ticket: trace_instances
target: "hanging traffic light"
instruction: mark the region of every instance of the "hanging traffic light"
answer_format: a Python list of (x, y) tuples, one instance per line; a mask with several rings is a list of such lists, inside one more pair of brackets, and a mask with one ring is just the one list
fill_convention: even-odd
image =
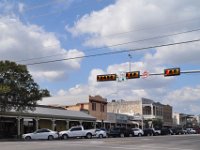
[(180, 68), (168, 68), (170, 69), (165, 69), (164, 72), (164, 76), (175, 76), (180, 75)]
[(140, 78), (140, 71), (135, 71), (131, 72), (126, 72), (126, 79), (131, 79)]
[(104, 75), (97, 75), (97, 82), (108, 81), (115, 81), (117, 79), (117, 75), (115, 74), (108, 74)]

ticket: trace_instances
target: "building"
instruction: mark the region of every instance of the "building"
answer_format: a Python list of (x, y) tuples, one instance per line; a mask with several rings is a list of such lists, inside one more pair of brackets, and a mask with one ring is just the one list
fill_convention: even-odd
[(96, 95), (98, 96), (89, 96), (89, 102), (79, 103), (78, 103), (74, 105), (69, 105), (64, 107), (68, 110), (83, 111), (91, 115), (92, 116), (96, 117), (98, 121), (106, 121), (107, 119), (107, 99), (100, 97), (102, 96)]
[(169, 105), (163, 105), (163, 126), (168, 127), (172, 127), (173, 125), (173, 120), (172, 115), (173, 117), (172, 107)]
[[(172, 126), (172, 107), (168, 105), (164, 105), (158, 102), (155, 102), (152, 100), (144, 98), (141, 98), (141, 100), (131, 101), (119, 100), (121, 101), (113, 101), (108, 103), (107, 108), (108, 112), (126, 114), (132, 116), (137, 116), (137, 118), (140, 118), (141, 118), (140, 124), (142, 124), (142, 121), (147, 120), (149, 121), (149, 125), (151, 126), (154, 119), (160, 119), (163, 121), (163, 125), (168, 127)], [(139, 120), (137, 119), (134, 121)], [(141, 117), (138, 117), (139, 115)]]
[(175, 112), (174, 114), (173, 112), (173, 125), (176, 126), (180, 126), (184, 128), (188, 128), (192, 127), (197, 126), (199, 125), (197, 116), (189, 114), (179, 113)]
[(105, 99), (100, 96), (89, 96), (89, 102), (87, 103), (78, 103), (75, 105), (73, 105), (65, 106), (66, 109), (69, 110), (83, 111), (97, 118), (96, 125), (97, 128), (103, 128), (110, 129), (111, 127), (120, 126), (129, 127), (133, 127), (138, 126), (138, 123), (137, 123), (130, 119), (132, 117), (128, 115), (130, 114), (109, 113), (107, 113), (107, 99)]
[(126, 115), (127, 114), (112, 113), (107, 113), (108, 120), (110, 121), (111, 127), (117, 127), (115, 126), (122, 127), (127, 127), (132, 128), (139, 127), (139, 123), (138, 123), (134, 121), (133, 120), (132, 116)]
[(69, 129), (71, 126), (78, 125), (82, 125), (86, 128), (94, 128), (95, 126), (96, 118), (88, 114), (82, 112), (76, 111), (67, 110), (60, 108), (54, 108), (46, 106), (37, 106), (35, 110), (33, 111), (15, 112), (17, 111), (1, 112), (0, 115), (0, 138), (11, 137), (20, 137), (21, 134), (32, 132), (38, 129), (43, 128), (48, 128), (56, 131), (60, 131)]

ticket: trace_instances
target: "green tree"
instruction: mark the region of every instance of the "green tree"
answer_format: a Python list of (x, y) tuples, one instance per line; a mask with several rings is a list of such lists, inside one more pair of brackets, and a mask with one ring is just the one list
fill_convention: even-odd
[(40, 93), (42, 96), (43, 97), (50, 97), (51, 96), (49, 91), (46, 89), (42, 89), (41, 88)]
[(154, 128), (156, 128), (161, 129), (163, 125), (163, 121), (160, 119), (153, 119), (152, 122)]
[(15, 62), (5, 61), (0, 61), (0, 111), (7, 111), (13, 109), (17, 111), (32, 110), (34, 110), (38, 100), (39, 100), (44, 96), (50, 96), (50, 94), (48, 90), (39, 89), (39, 84), (35, 83), (26, 66), (24, 65), (16, 64)]

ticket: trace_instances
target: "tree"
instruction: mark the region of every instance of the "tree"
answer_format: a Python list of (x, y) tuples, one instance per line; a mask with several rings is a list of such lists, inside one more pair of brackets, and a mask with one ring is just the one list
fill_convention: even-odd
[(50, 97), (51, 96), (49, 91), (46, 89), (42, 89), (41, 88), (40, 93), (42, 96), (43, 97)]
[(7, 111), (12, 109), (18, 111), (30, 110), (34, 110), (38, 100), (40, 100), (46, 93), (49, 97), (50, 95), (48, 90), (39, 89), (39, 84), (35, 83), (28, 71), (26, 66), (24, 65), (16, 64), (15, 62), (5, 61), (0, 61), (0, 111)]
[(160, 119), (153, 119), (152, 122), (154, 128), (156, 128), (161, 129), (163, 125), (163, 121)]

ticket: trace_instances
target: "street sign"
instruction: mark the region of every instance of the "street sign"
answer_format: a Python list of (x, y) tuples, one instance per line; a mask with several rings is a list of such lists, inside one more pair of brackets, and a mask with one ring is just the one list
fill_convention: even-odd
[(142, 78), (147, 78), (149, 76), (149, 72), (148, 71), (144, 71), (142, 75)]
[(119, 82), (126, 81), (126, 73), (124, 72), (120, 72), (117, 76), (118, 83)]

